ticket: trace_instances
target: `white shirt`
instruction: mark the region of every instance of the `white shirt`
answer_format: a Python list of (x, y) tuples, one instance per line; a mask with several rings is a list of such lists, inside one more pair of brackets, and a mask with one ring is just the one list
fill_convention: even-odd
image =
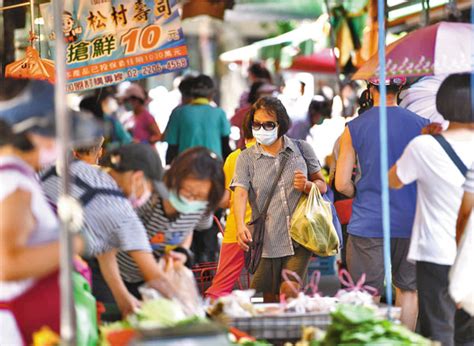
[[(0, 170), (0, 201), (5, 199), (18, 190), (28, 191), (31, 195), (31, 206), (32, 213), (36, 220), (35, 228), (29, 236), (27, 244), (32, 245), (43, 244), (57, 240), (59, 235), (58, 228), (59, 227), (57, 219), (52, 209), (48, 203), (38, 182), (34, 177), (30, 177), (15, 170)], [(11, 312), (4, 310), (0, 310), (0, 345), (19, 345), (24, 344), (18, 330), (15, 320)], [(31, 287), (34, 283), (34, 279), (27, 279), (18, 281), (0, 282), (0, 301), (9, 301), (17, 297)], [(0, 157), (0, 165), (14, 165), (21, 166), (25, 172), (34, 175), (34, 171), (23, 161), (14, 157)]]
[[(463, 193), (463, 185), (465, 178), (446, 153), (438, 142), (431, 135), (423, 135), (415, 138), (409, 143), (402, 156), (397, 163), (397, 174), (402, 183), (407, 184), (417, 181), (417, 206), (408, 258), (409, 261), (424, 261), (441, 265), (453, 265), (456, 255), (455, 229), (457, 217)], [(470, 168), (474, 161), (474, 136), (468, 130), (456, 130), (443, 133), (443, 135), (466, 166)]]

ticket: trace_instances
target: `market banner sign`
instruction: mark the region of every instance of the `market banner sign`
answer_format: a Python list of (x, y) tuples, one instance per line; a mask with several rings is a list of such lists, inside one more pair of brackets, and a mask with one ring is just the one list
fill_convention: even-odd
[[(67, 47), (66, 56), (68, 87), (67, 92), (75, 92), (117, 84), (126, 80), (132, 81), (156, 75), (180, 70), (188, 67), (187, 49), (182, 29), (176, 0), (75, 0), (65, 1), (62, 21), (63, 25), (63, 38)], [(53, 4), (49, 3), (41, 5), (41, 11), (45, 24), (46, 33), (53, 46), (55, 38), (53, 24)]]

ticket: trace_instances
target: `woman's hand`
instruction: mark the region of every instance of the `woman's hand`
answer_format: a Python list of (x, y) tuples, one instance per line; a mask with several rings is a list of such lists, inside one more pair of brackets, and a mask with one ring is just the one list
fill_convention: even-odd
[(133, 313), (141, 306), (141, 302), (131, 294), (128, 294), (128, 295), (121, 297), (118, 298), (116, 302), (119, 309), (121, 313), (124, 318)]
[(252, 236), (250, 232), (246, 226), (244, 226), (237, 230), (237, 239), (238, 243), (242, 250), (243, 250), (248, 253), (249, 247), (248, 243), (252, 242)]
[(433, 135), (441, 133), (443, 130), (442, 124), (438, 123), (430, 123), (430, 124), (423, 128), (422, 130), (422, 134), (424, 135), (428, 134)]
[(311, 190), (313, 183), (307, 179), (306, 175), (302, 172), (302, 171), (299, 170), (295, 171), (294, 180), (294, 188), (299, 191), (308, 194)]
[(299, 191), (301, 192), (305, 192), (306, 186), (308, 181), (306, 176), (302, 171), (298, 170), (296, 170), (294, 176), (294, 188)]

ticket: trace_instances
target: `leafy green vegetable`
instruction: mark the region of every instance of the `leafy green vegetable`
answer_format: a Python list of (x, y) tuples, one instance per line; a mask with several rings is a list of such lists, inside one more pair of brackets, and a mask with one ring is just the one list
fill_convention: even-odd
[(162, 298), (148, 301), (143, 304), (139, 312), (136, 314), (140, 327), (169, 327), (174, 326), (178, 323), (187, 319), (180, 305), (170, 300)]
[(321, 346), (344, 345), (380, 345), (389, 346), (430, 345), (430, 341), (410, 331), (403, 326), (394, 323), (390, 321), (379, 319), (373, 310), (367, 307), (351, 305), (341, 305), (331, 314), (333, 323), (329, 326), (325, 338), (320, 343), (315, 345)]

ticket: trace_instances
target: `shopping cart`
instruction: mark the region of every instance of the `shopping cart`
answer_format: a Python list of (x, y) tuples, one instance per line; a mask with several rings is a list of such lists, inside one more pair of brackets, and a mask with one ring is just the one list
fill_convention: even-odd
[[(200, 263), (192, 267), (193, 272), (199, 289), (201, 294), (204, 295), (205, 291), (210, 287), (214, 278), (216, 274), (218, 265), (218, 261), (214, 262), (210, 262)], [(250, 274), (244, 269), (237, 284), (239, 289), (247, 289), (250, 285)], [(213, 218), (218, 227), (220, 233), (224, 236), (224, 230), (221, 223), (219, 219), (214, 215)]]

